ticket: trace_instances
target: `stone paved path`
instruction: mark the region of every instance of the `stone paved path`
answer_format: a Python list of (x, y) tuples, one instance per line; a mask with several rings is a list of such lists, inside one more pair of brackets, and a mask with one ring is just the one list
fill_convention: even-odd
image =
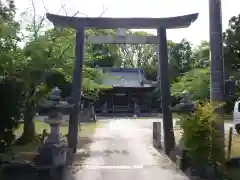
[[(152, 146), (152, 131), (148, 128), (152, 125), (146, 126), (145, 122), (140, 122), (146, 120), (133, 120), (119, 119), (115, 120), (113, 119), (106, 122), (106, 124), (97, 129), (93, 139), (93, 142), (89, 149), (89, 156), (75, 174), (67, 175), (67, 180), (188, 180), (188, 178), (179, 171), (175, 167), (164, 155), (156, 151)], [(151, 123), (151, 120), (146, 124)]]

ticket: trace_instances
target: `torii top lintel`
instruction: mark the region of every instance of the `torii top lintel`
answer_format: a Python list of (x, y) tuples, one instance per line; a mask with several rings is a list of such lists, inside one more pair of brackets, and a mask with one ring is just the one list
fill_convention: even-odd
[(165, 27), (166, 29), (185, 28), (189, 27), (198, 17), (198, 13), (181, 16), (172, 17), (164, 18), (113, 18), (91, 17), (76, 17), (64, 16), (52, 14), (47, 13), (46, 15), (48, 20), (52, 22), (55, 26), (70, 28), (78, 29), (80, 27), (88, 28), (109, 29), (123, 28), (130, 29), (156, 29), (161, 27)]

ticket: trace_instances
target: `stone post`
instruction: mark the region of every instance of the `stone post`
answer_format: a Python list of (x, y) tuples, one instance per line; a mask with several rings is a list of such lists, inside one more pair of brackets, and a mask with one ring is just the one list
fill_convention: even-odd
[(162, 148), (161, 141), (161, 122), (153, 122), (153, 147), (157, 148), (155, 149), (160, 149)]

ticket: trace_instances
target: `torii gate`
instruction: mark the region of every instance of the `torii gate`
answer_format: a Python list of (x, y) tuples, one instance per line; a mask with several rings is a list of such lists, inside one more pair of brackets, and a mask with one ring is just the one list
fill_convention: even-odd
[(88, 43), (107, 43), (130, 44), (158, 44), (158, 52), (160, 67), (160, 72), (161, 82), (160, 80), (161, 91), (163, 119), (165, 151), (167, 155), (175, 146), (175, 142), (173, 128), (171, 107), (170, 92), (170, 85), (168, 75), (168, 49), (167, 44), (166, 29), (187, 28), (197, 19), (198, 13), (181, 16), (165, 18), (105, 18), (73, 17), (56, 15), (47, 13), (46, 15), (48, 20), (50, 21), (56, 26), (68, 28), (72, 28), (76, 30), (76, 46), (75, 50), (76, 56), (75, 66), (73, 74), (72, 89), (72, 96), (74, 105), (73, 110), (70, 116), (69, 127), (69, 136), (68, 138), (69, 148), (72, 148), (74, 154), (76, 151), (78, 136), (78, 120), (79, 110), (82, 83), (82, 71), (84, 56), (84, 29), (87, 28), (110, 29), (117, 29), (121, 28), (132, 29), (157, 29), (157, 36), (149, 36), (145, 37), (133, 36), (123, 36), (109, 37), (111, 36), (89, 37), (87, 40)]

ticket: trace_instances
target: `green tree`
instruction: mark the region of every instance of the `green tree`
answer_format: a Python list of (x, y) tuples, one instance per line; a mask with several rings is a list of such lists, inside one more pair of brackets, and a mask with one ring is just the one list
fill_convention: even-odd
[[(32, 23), (32, 29), (29, 24), (28, 28), (32, 36), (26, 44), (24, 48), (25, 57), (21, 64), (22, 77), (28, 85), (28, 99), (26, 105), (24, 120), (24, 131), (21, 139), (23, 143), (30, 140), (28, 139), (34, 137), (35, 130), (33, 120), (36, 112), (36, 108), (41, 100), (50, 90), (53, 86), (60, 85), (63, 83), (70, 85), (72, 78), (73, 67), (75, 59), (75, 55), (74, 51), (75, 47), (75, 31), (67, 29), (63, 29), (62, 31), (56, 31), (56, 29), (50, 29), (42, 33), (38, 33), (42, 29)], [(83, 69), (84, 80), (83, 78), (83, 91), (85, 95), (91, 98), (96, 98), (100, 89), (104, 87), (100, 83), (103, 73), (97, 69), (89, 67), (87, 62)], [(87, 51), (87, 61), (91, 61), (88, 58), (100, 57), (101, 55), (94, 54), (94, 50), (90, 51)], [(63, 75), (56, 75), (57, 72)]]
[(1, 37), (0, 46), (0, 57), (1, 61), (0, 66), (0, 76), (8, 73), (14, 71), (15, 67), (15, 65), (21, 57), (22, 55), (21, 50), (18, 46), (18, 42), (21, 40), (19, 36), (20, 31), (20, 27), (19, 23), (14, 20), (15, 14), (15, 8), (14, 1), (9, 0), (5, 2), (7, 3), (0, 2), (0, 9), (1, 13), (0, 20), (0, 26), (1, 30), (0, 33)]
[[(117, 65), (118, 67), (133, 68), (143, 68), (145, 72), (146, 78), (152, 80), (156, 80), (157, 74), (156, 63), (157, 65), (157, 58), (155, 50), (153, 45), (149, 44), (120, 44), (121, 45), (118, 45), (120, 54), (120, 58)], [(127, 36), (152, 36), (152, 34), (142, 31), (133, 31), (127, 30), (126, 33)]]
[(20, 116), (24, 107), (25, 99), (25, 84), (23, 80), (17, 76), (19, 69), (19, 64), (23, 57), (23, 51), (18, 47), (18, 43), (21, 39), (19, 36), (20, 32), (20, 28), (19, 23), (14, 20), (15, 14), (15, 6), (14, 1), (8, 0), (4, 2), (0, 1), (0, 9), (1, 13), (0, 20), (0, 34), (1, 38), (0, 45), (0, 98), (0, 106), (2, 111), (1, 116), (0, 127), (0, 149), (4, 151), (4, 147), (11, 145), (14, 138), (13, 132), (17, 127)]
[(209, 60), (210, 54), (210, 46), (209, 42), (205, 41), (202, 41), (198, 46), (193, 49), (193, 57), (194, 67), (198, 68), (205, 67), (209, 67), (210, 65), (210, 58)]
[[(143, 68), (148, 79), (155, 80), (157, 79), (157, 56), (156, 47), (150, 44), (123, 44), (119, 45), (119, 49), (121, 58), (118, 62), (118, 67), (127, 67), (132, 68), (136, 67)], [(169, 67), (171, 82), (175, 81), (179, 76), (193, 68), (194, 64), (192, 56), (192, 50), (191, 43), (184, 39), (179, 43), (175, 43), (171, 41), (168, 41), (169, 61)], [(137, 36), (152, 36), (154, 35), (143, 31), (131, 31), (126, 31), (127, 37), (132, 35)]]
[(37, 35), (35, 34), (31, 41), (27, 42), (23, 50), (25, 55), (24, 60), (21, 61), (21, 68), (20, 66), (21, 75), (20, 75), (27, 85), (27, 100), (25, 106), (26, 106), (24, 114), (24, 131), (22, 137), (20, 138), (21, 142), (26, 142), (33, 138), (35, 134), (35, 128), (33, 120), (36, 112), (36, 108), (39, 102), (50, 90), (58, 82), (53, 82), (47, 81), (51, 72), (57, 71), (58, 69), (67, 64), (65, 62), (64, 52), (59, 46), (57, 39), (60, 34), (54, 31), (50, 30), (43, 35)]
[(185, 73), (184, 76), (180, 77), (178, 81), (178, 82), (172, 84), (171, 91), (173, 96), (180, 97), (181, 97), (182, 92), (186, 90), (191, 94), (193, 100), (204, 100), (209, 99), (210, 93), (210, 87), (209, 89), (210, 82), (209, 71), (208, 69), (200, 68), (197, 68)]
[(224, 33), (223, 35), (224, 39), (224, 51), (225, 65), (225, 69), (226, 69), (228, 74), (239, 78), (238, 71), (240, 67), (240, 44), (239, 40), (240, 36), (240, 14), (236, 16), (234, 16), (229, 20), (229, 24), (227, 29)]
[(23, 111), (26, 98), (25, 97), (25, 84), (22, 80), (17, 77), (11, 76), (0, 77), (0, 107), (2, 111), (1, 115), (0, 126), (0, 152), (3, 153), (12, 145), (13, 140), (15, 140), (14, 131), (18, 128), (20, 117), (21, 119), (21, 114)]
[(230, 18), (227, 30), (223, 33), (224, 43), (224, 65), (226, 78), (230, 77), (236, 79), (237, 87), (237, 92), (235, 95), (231, 96), (227, 96), (225, 97), (226, 103), (225, 105), (227, 112), (231, 112), (234, 104), (237, 98), (240, 91), (240, 86), (239, 82), (240, 74), (239, 76), (240, 62), (240, 44), (239, 40), (240, 36), (240, 14), (231, 18)]
[(179, 43), (175, 43), (171, 41), (168, 42), (169, 60), (169, 65), (171, 81), (172, 82), (176, 81), (178, 77), (193, 68), (192, 52), (192, 48), (190, 42), (189, 42), (184, 39)]
[[(117, 62), (119, 59), (119, 55), (118, 46), (115, 44), (87, 44), (86, 46), (85, 61), (85, 65), (95, 66), (96, 65), (104, 67), (111, 67), (115, 66), (118, 62)], [(113, 35), (115, 31), (111, 30), (102, 30), (88, 29), (90, 30), (86, 30), (86, 36), (90, 36), (109, 35)]]

